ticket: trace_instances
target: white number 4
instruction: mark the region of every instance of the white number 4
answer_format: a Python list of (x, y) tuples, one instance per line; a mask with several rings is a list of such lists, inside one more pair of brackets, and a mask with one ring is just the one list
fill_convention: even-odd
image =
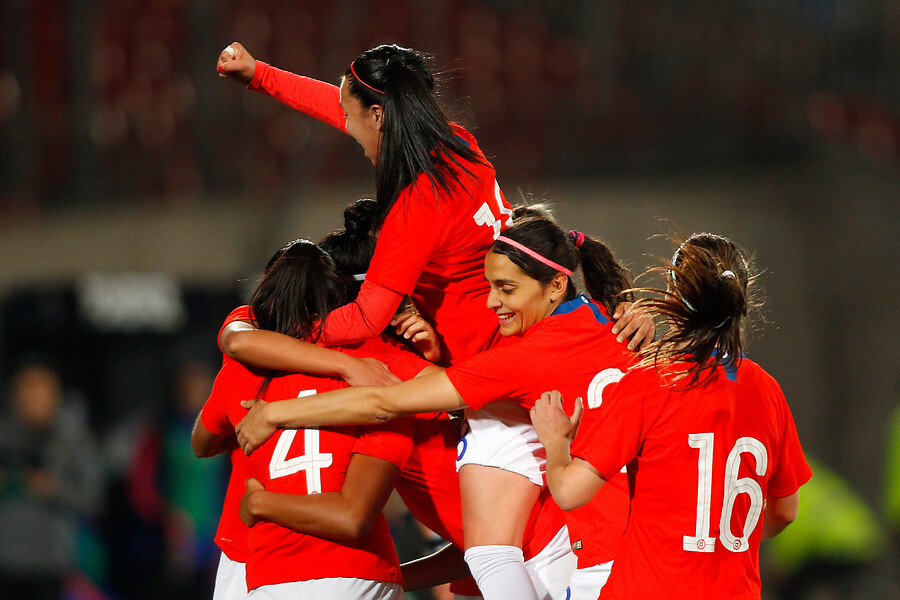
[[(294, 429), (287, 429), (279, 432), (278, 440), (269, 465), (269, 473), (271, 479), (288, 476), (301, 471), (306, 471), (306, 480), (307, 494), (322, 493), (321, 471), (332, 465), (333, 457), (331, 453), (319, 454), (319, 438), (320, 432), (316, 429), (304, 429), (304, 454), (290, 458), (287, 457), (298, 430)], [(299, 393), (298, 397), (314, 395), (317, 390), (306, 390)]]
[[(733, 552), (747, 551), (749, 547), (748, 539), (758, 524), (762, 513), (764, 498), (761, 487), (757, 481), (749, 477), (738, 478), (739, 469), (741, 464), (741, 454), (750, 452), (755, 458), (757, 476), (764, 476), (767, 470), (767, 450), (761, 442), (751, 437), (743, 437), (737, 440), (728, 457), (726, 465), (723, 502), (719, 527), (719, 538), (725, 548)], [(683, 550), (695, 552), (713, 552), (715, 548), (715, 539), (710, 536), (710, 520), (712, 492), (714, 433), (689, 434), (688, 445), (699, 450), (698, 463), (698, 483), (696, 535), (683, 537)], [(750, 505), (743, 530), (738, 537), (731, 531), (731, 520), (737, 498), (742, 493), (749, 495)]]

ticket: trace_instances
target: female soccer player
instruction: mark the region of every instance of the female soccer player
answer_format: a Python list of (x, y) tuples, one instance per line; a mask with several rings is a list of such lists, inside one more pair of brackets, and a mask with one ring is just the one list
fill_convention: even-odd
[(811, 477), (789, 409), (776, 381), (742, 353), (741, 327), (751, 304), (747, 288), (752, 279), (746, 260), (730, 240), (710, 234), (695, 234), (680, 245), (670, 264), (661, 270), (669, 288), (658, 297), (637, 300), (636, 307), (664, 318), (669, 327), (667, 334), (642, 352), (642, 364), (608, 387), (599, 410), (589, 412), (569, 445), (581, 414), (578, 403), (571, 421), (564, 411), (558, 391), (544, 394), (532, 410), (532, 420), (547, 451), (547, 480), (554, 497), (564, 510), (583, 505), (627, 464), (632, 495), (631, 516), (608, 583), (603, 590), (603, 599), (658, 597), (663, 589), (666, 598), (761, 598), (758, 557), (760, 540), (777, 534), (797, 516), (799, 488)]
[[(381, 511), (412, 448), (412, 427), (408, 420), (390, 428), (340, 428), (288, 431), (274, 438), (238, 468), (238, 492), (231, 485), (217, 537), (227, 556), (232, 549), (236, 561), (246, 560), (246, 588), (232, 591), (231, 598), (241, 598), (250, 588), (252, 597), (280, 598), (309, 593), (327, 597), (402, 598), (399, 569), (391, 538)], [(343, 284), (329, 255), (311, 243), (299, 239), (280, 250), (254, 293), (250, 309), (261, 329), (315, 340), (329, 311), (344, 301)], [(226, 447), (234, 426), (245, 413), (239, 402), (249, 394), (265, 397), (300, 396), (345, 385), (339, 379), (297, 374), (275, 376), (276, 372), (248, 368), (226, 357), (213, 389), (197, 423), (192, 441), (197, 454), (204, 457)], [(374, 338), (343, 351), (378, 357), (403, 377), (411, 377), (434, 366), (393, 342)], [(244, 476), (249, 477), (241, 513), (251, 527), (249, 531), (234, 522)], [(223, 578), (216, 595), (227, 590), (229, 578)], [(233, 576), (230, 583), (244, 583)]]
[[(417, 519), (459, 549), (461, 561), (463, 544), (459, 483), (455, 468), (460, 424), (443, 413), (420, 414), (414, 417), (414, 446), (395, 486), (409, 509)], [(219, 336), (224, 353), (229, 348), (240, 348), (240, 361), (258, 367), (294, 371), (307, 371), (304, 360), (308, 355), (297, 338), (253, 327), (248, 309), (235, 310), (228, 318)], [(348, 287), (348, 298), (352, 299), (358, 291), (373, 252), (374, 242), (369, 233), (374, 207), (373, 200), (360, 199), (345, 209), (345, 228), (327, 235), (319, 244), (334, 259)], [(562, 526), (563, 516), (547, 494), (543, 494), (530, 519), (523, 546), (524, 557), (530, 560), (541, 552)], [(459, 599), (481, 596), (472, 578), (452, 583), (451, 589)], [(398, 327), (407, 333), (419, 331), (414, 324), (406, 323), (412, 319), (407, 313)], [(464, 564), (456, 576), (461, 577), (469, 573)], [(420, 573), (423, 564), (419, 562), (413, 569)], [(335, 354), (344, 354), (331, 350), (314, 347)], [(436, 585), (446, 579), (427, 584)]]
[[(495, 170), (469, 132), (446, 118), (437, 101), (434, 77), (422, 54), (396, 45), (384, 45), (365, 51), (348, 66), (339, 86), (283, 71), (255, 59), (240, 43), (233, 42), (218, 56), (218, 73), (248, 86), (353, 136), (375, 167), (378, 239), (375, 255), (357, 300), (333, 313), (323, 336), (327, 344), (348, 343), (382, 333), (406, 294), (435, 330), (442, 345), (442, 362), (445, 366), (492, 346), (499, 338), (496, 320), (483, 308), (488, 288), (482, 276), (482, 262), (489, 246), (512, 221), (512, 211), (497, 182)], [(622, 336), (635, 347), (653, 338), (653, 325), (631, 320), (631, 314), (622, 310)]]
[[(310, 424), (378, 422), (401, 415), (433, 410), (481, 409), (490, 403), (489, 414), (467, 414), (472, 430), (461, 441), (460, 480), (467, 561), (486, 598), (538, 598), (536, 589), (520, 574), (524, 571), (520, 542), (525, 522), (542, 485), (540, 448), (526, 413), (547, 384), (566, 388), (574, 394), (586, 395), (598, 375), (607, 368), (624, 369), (631, 357), (611, 332), (609, 312), (629, 285), (629, 277), (604, 244), (580, 234), (569, 235), (548, 219), (531, 218), (511, 227), (493, 245), (485, 260), (485, 276), (491, 287), (488, 304), (500, 321), (500, 331), (508, 342), (449, 368), (446, 372), (385, 388), (358, 388), (302, 400), (257, 405), (238, 427), (238, 437), (247, 452), (279, 427), (306, 426)], [(618, 489), (620, 501), (615, 501), (616, 487), (610, 485), (610, 514), (605, 517), (614, 525), (607, 540), (583, 539), (578, 532), (571, 532), (585, 556), (608, 562), (626, 518), (627, 500), (624, 482)], [(563, 597), (574, 562), (567, 570), (558, 564), (536, 575), (543, 597)], [(588, 289), (596, 303), (577, 295), (570, 275), (581, 264)], [(515, 587), (524, 580), (528, 587)]]

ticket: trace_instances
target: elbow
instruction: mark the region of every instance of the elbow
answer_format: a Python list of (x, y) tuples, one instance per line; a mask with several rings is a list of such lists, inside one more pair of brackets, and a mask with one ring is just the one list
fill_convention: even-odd
[(584, 506), (585, 502), (571, 494), (563, 493), (553, 493), (551, 489), (551, 495), (558, 506), (564, 511), (571, 511)]
[(356, 539), (367, 535), (373, 528), (376, 521), (376, 514), (351, 513), (346, 515), (335, 534), (335, 537), (339, 539)]
[(767, 512), (766, 517), (772, 525), (780, 530), (794, 522), (798, 515), (798, 507), (794, 506), (786, 507), (780, 506)]
[(238, 360), (242, 357), (242, 353), (246, 344), (242, 341), (244, 336), (240, 335), (240, 332), (234, 332), (224, 331), (220, 337), (220, 346), (223, 353), (233, 359)]
[(383, 423), (404, 415), (391, 401), (380, 392), (387, 388), (377, 388), (375, 394), (374, 401), (371, 412), (369, 422), (374, 423)]

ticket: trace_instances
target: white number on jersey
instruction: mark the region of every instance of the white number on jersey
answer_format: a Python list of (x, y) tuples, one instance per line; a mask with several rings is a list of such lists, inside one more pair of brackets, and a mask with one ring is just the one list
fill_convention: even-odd
[(601, 406), (602, 402), (602, 394), (607, 385), (617, 382), (624, 376), (624, 372), (616, 368), (608, 368), (601, 371), (594, 377), (589, 385), (587, 399), (589, 409), (595, 409)]
[[(765, 475), (767, 468), (767, 450), (761, 442), (751, 437), (744, 437), (737, 440), (727, 459), (724, 486), (724, 494), (719, 527), (719, 539), (728, 550), (735, 552), (743, 552), (749, 549), (748, 539), (759, 523), (764, 504), (764, 497), (758, 481), (748, 477), (738, 478), (741, 461), (740, 455), (744, 453), (752, 453), (756, 463), (756, 474), (761, 477)], [(715, 547), (715, 539), (710, 536), (711, 503), (713, 479), (713, 453), (715, 434), (711, 433), (689, 434), (688, 445), (698, 450), (698, 486), (696, 532), (694, 536), (683, 536), (683, 550), (693, 552), (713, 552)], [(745, 492), (750, 498), (750, 505), (744, 524), (744, 529), (738, 537), (731, 530), (731, 521), (738, 496)]]
[[(607, 386), (618, 381), (624, 376), (624, 372), (616, 368), (607, 368), (596, 374), (589, 385), (587, 395), (587, 408), (592, 410), (600, 407), (602, 403), (602, 396), (603, 392)], [(622, 467), (620, 472), (627, 473), (627, 465)]]
[(502, 227), (501, 222), (505, 214), (506, 218), (506, 226), (512, 225), (512, 217), (513, 213), (512, 209), (505, 207), (499, 185), (495, 179), (495, 201), (500, 214), (499, 218), (495, 217), (488, 203), (484, 202), (473, 216), (476, 223), (480, 226), (488, 226), (493, 228), (493, 238), (496, 239), (500, 235)]
[[(301, 471), (306, 471), (306, 485), (308, 494), (322, 493), (321, 471), (332, 465), (333, 455), (329, 453), (320, 454), (319, 449), (320, 432), (316, 429), (301, 429), (304, 437), (304, 453), (299, 456), (288, 458), (288, 454), (298, 431), (294, 429), (285, 429), (278, 433), (278, 440), (269, 465), (269, 474), (271, 479), (288, 476)], [(299, 393), (298, 398), (316, 394), (316, 390), (304, 390)]]

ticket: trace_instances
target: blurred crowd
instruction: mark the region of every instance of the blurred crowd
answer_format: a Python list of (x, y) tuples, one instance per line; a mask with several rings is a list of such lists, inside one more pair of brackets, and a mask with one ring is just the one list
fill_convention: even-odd
[[(274, 105), (221, 85), (213, 69), (220, 49), (238, 38), (258, 57), (287, 69), (335, 82), (350, 56), (383, 41), (399, 42), (433, 54), (446, 79), (445, 96), (453, 117), (475, 130), (508, 181), (689, 168), (796, 158), (821, 140), (853, 146), (872, 160), (895, 162), (900, 132), (900, 91), (896, 89), (900, 15), (891, 2), (839, 0), (653, 2), (636, 4), (619, 0), (554, 3), (452, 0), (423, 4), (407, 0), (326, 3), (311, 1), (226, 2), (41, 0), (25, 3), (0, 3), (0, 41), (15, 49), (0, 68), (0, 217), (77, 204), (161, 201), (172, 204), (251, 190), (269, 201), (281, 200), (302, 185), (365, 177), (367, 169), (354, 155), (351, 144)], [(225, 149), (238, 152), (244, 168), (222, 171), (220, 160)]]

